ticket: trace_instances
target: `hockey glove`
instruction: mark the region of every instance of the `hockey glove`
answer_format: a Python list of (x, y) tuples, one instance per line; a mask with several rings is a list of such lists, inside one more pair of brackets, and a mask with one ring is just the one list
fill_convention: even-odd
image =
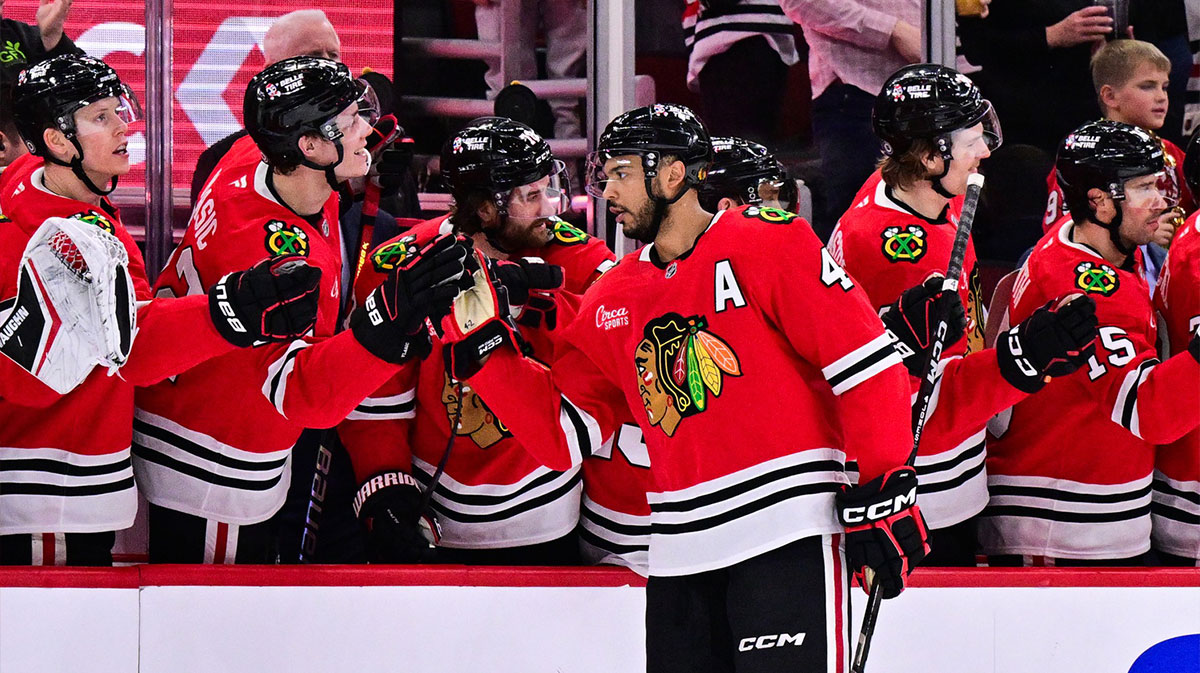
[(1189, 342), (1188, 351), (1194, 359), (1200, 362), (1200, 329), (1194, 333), (1192, 338)]
[(905, 290), (893, 304), (885, 308), (881, 316), (885, 326), (898, 342), (897, 347), (910, 374), (916, 378), (925, 374), (922, 370), (928, 360), (933, 341), (932, 337), (940, 317), (947, 317), (948, 331), (943, 348), (947, 349), (963, 338), (967, 322), (964, 308), (958, 293), (941, 290), (944, 279), (941, 275), (935, 275), (921, 284)]
[(855, 487), (843, 486), (842, 491), (835, 496), (838, 518), (846, 530), (846, 557), (862, 588), (869, 589), (873, 576), (878, 578), (882, 597), (886, 599), (899, 595), (905, 587), (905, 580), (930, 551), (927, 525), (916, 503), (917, 479), (915, 471), (909, 467), (901, 467), (892, 470), (866, 483)]
[(564, 273), (561, 267), (548, 264), (538, 257), (526, 257), (515, 261), (493, 260), (488, 261), (492, 273), (497, 282), (505, 288), (510, 307), (514, 309), (525, 306), (532, 292), (540, 291), (543, 295), (559, 291), (564, 287)]
[(555, 330), (557, 322), (557, 302), (552, 294), (546, 294), (535, 290), (530, 295), (522, 309), (516, 321), (518, 325), (535, 329), (544, 325), (546, 330)]
[(316, 322), (320, 295), (319, 286), (322, 273), (320, 269), (309, 265), (303, 257), (293, 255), (263, 259), (246, 270), (227, 274), (211, 287), (208, 294), (211, 318), (218, 332), (231, 344), (242, 348), (272, 342), (286, 341), (302, 336), (313, 328)]
[(435, 557), (435, 547), (440, 538), (439, 529), (431, 514), (423, 515), (419, 510), (422, 499), (422, 489), (410, 475), (398, 472), (386, 472), (374, 476), (361, 486), (353, 501), (353, 508), (357, 517), (367, 530), (369, 560), (374, 563), (431, 563)]
[(424, 327), (426, 317), (437, 316), (470, 281), (464, 262), (469, 254), (469, 249), (460, 239), (448, 234), (435, 239), (415, 255), (403, 261), (400, 266), (390, 271), (386, 278), (351, 315), (350, 328), (361, 345), (377, 357), (388, 362), (399, 364), (413, 358), (425, 358), (431, 351), (430, 337)]
[(1094, 301), (1089, 297), (1081, 295), (1056, 309), (1051, 308), (1052, 302), (1038, 309), (1022, 322), (999, 336), (995, 345), (1001, 375), (1012, 385), (1023, 392), (1034, 393), (1043, 388), (1049, 378), (1068, 375), (1080, 368), (1095, 351), (1094, 343), (1097, 333), (1097, 321)]
[(444, 353), (447, 371), (455, 380), (465, 380), (477, 372), (487, 355), (506, 344), (511, 344), (519, 348), (521, 343), (511, 318), (507, 290), (490, 271), (496, 268), (481, 251), (475, 251), (472, 275), (473, 285), (454, 300), (451, 312), (443, 318), (441, 325), (446, 344)]

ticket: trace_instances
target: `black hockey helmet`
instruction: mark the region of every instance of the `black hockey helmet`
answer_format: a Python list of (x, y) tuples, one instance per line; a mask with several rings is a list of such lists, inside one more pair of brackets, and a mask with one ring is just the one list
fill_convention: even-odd
[[(107, 190), (95, 186), (82, 168), (83, 150), (78, 138), (75, 112), (88, 105), (109, 98), (118, 98), (117, 115), (127, 124), (142, 119), (142, 109), (134, 92), (121, 81), (115, 70), (101, 60), (88, 56), (67, 54), (34, 64), (19, 73), (12, 92), (14, 121), (30, 153), (57, 164), (71, 167), (74, 173), (95, 194), (106, 195), (116, 188), (116, 177)], [(42, 134), (50, 127), (62, 132), (76, 148), (77, 156), (68, 163), (57, 159), (48, 150)]]
[(505, 117), (488, 116), (474, 119), (465, 127), (446, 141), (441, 150), (441, 173), (456, 201), (465, 202), (467, 195), (476, 190), (486, 190), (493, 194), (501, 211), (505, 208), (507, 193), (513, 189), (536, 181), (547, 176), (562, 176), (565, 169), (562, 163), (554, 158), (548, 143), (529, 126)]
[(872, 128), (881, 141), (884, 155), (904, 153), (917, 138), (935, 142), (944, 159), (950, 157), (950, 132), (983, 123), (985, 140), (992, 151), (1001, 145), (1002, 139), (1000, 126), (990, 102), (983, 98), (977, 86), (966, 76), (949, 67), (936, 64), (913, 64), (902, 68), (888, 78), (875, 101), (872, 113)]
[[(360, 110), (373, 123), (378, 110), (372, 91), (365, 81), (354, 79), (346, 65), (331, 60), (312, 56), (298, 56), (273, 63), (251, 79), (244, 94), (244, 126), (270, 165), (288, 168), (301, 165), (317, 170), (324, 170), (332, 181), (332, 169), (343, 160), (342, 133), (337, 124), (337, 116), (350, 105), (358, 103)], [(305, 158), (298, 145), (300, 139), (310, 133), (335, 143), (339, 159), (331, 165), (319, 165)]]
[(770, 183), (778, 193), (778, 199), (784, 209), (795, 209), (795, 183), (789, 180), (784, 169), (767, 148), (757, 143), (736, 137), (712, 137), (713, 158), (704, 181), (697, 188), (701, 206), (706, 210), (715, 212), (721, 198), (730, 198), (741, 204), (763, 204), (764, 183)]
[(596, 144), (596, 150), (588, 155), (587, 192), (597, 198), (603, 198), (604, 184), (607, 179), (603, 169), (605, 162), (614, 156), (637, 155), (641, 157), (643, 170), (645, 174), (647, 193), (651, 195), (650, 182), (656, 175), (663, 156), (673, 156), (686, 165), (686, 184), (693, 188), (703, 181), (712, 159), (712, 145), (708, 132), (697, 115), (684, 105), (661, 103), (628, 111), (610, 121)]
[(1200, 128), (1193, 131), (1187, 146), (1182, 166), (1184, 177), (1194, 197), (1200, 199)]

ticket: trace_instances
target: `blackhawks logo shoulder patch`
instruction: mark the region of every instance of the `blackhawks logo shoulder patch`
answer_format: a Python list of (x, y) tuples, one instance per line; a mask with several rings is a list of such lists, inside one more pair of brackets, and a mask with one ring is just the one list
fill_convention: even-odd
[(396, 268), (417, 251), (415, 243), (415, 236), (407, 236), (381, 246), (371, 255), (372, 264), (377, 272), (385, 273)]
[(707, 410), (709, 403), (709, 394), (717, 398), (722, 392), (725, 376), (742, 376), (738, 357), (729, 345), (709, 330), (707, 322), (701, 314), (687, 317), (672, 312), (652, 320), (645, 325), (642, 339), (635, 348), (634, 357), (638, 388), (650, 425), (657, 426), (668, 436), (672, 436), (683, 419)]
[(272, 220), (263, 225), (266, 231), (265, 246), (268, 252), (273, 256), (293, 255), (308, 256), (310, 247), (307, 233), (302, 230), (299, 226), (279, 220)]
[(798, 218), (798, 215), (792, 213), (782, 209), (770, 207), (750, 206), (743, 211), (746, 218), (756, 218), (770, 224), (789, 224)]
[(1078, 288), (1089, 294), (1098, 294), (1105, 297), (1111, 296), (1119, 287), (1119, 278), (1114, 268), (1107, 264), (1089, 261), (1083, 261), (1076, 266), (1075, 271), (1076, 276), (1075, 283)]
[(885, 228), (881, 234), (883, 240), (882, 251), (887, 259), (892, 263), (907, 262), (914, 263), (924, 256), (926, 249), (926, 232), (920, 225), (908, 225), (903, 227), (893, 226)]
[(571, 224), (556, 217), (552, 219), (553, 227), (552, 225), (553, 242), (565, 246), (576, 245), (584, 243), (590, 238), (588, 234)]
[(93, 211), (84, 211), (73, 215), (68, 219), (75, 219), (96, 226), (110, 234), (115, 235), (115, 227), (109, 219), (100, 213)]

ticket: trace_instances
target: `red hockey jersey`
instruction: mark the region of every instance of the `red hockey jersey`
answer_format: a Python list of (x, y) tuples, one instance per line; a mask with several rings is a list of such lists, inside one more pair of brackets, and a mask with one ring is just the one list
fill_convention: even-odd
[[(1162, 551), (1189, 558), (1200, 559), (1200, 429), (1194, 429), (1179, 440), (1159, 447), (1156, 457), (1151, 513), (1153, 546)], [(1200, 214), (1193, 214), (1174, 239), (1156, 290), (1155, 304), (1164, 321), (1167, 339), (1164, 355), (1181, 354), (1200, 325)], [(1178, 413), (1196, 415), (1198, 409), (1175, 402), (1170, 402)]]
[(282, 505), (288, 486), (290, 450), (303, 428), (333, 427), (367, 395), (400, 369), (366, 352), (349, 331), (333, 336), (341, 300), (341, 263), (337, 195), (328, 196), (320, 223), (312, 224), (276, 200), (267, 183), (268, 165), (247, 152), (224, 156), (201, 191), (183, 240), (155, 285), (158, 294), (180, 296), (203, 292), (226, 273), (247, 267), (270, 255), (299, 254), (321, 270), (321, 298), (313, 337), (246, 349), (207, 362), (172, 380), (138, 391), (134, 432), (134, 461), (139, 485), (153, 504), (235, 525), (265, 521)]
[[(725, 567), (804, 537), (840, 531), (833, 507), (834, 493), (847, 481), (844, 470), (845, 451), (855, 452), (867, 480), (900, 463), (911, 444), (905, 371), (866, 296), (838, 266), (802, 219), (783, 211), (752, 206), (717, 213), (690, 251), (667, 264), (658, 264), (652, 244), (625, 257), (586, 293), (577, 319), (567, 327), (551, 370), (506, 348), (494, 354), (471, 382), (528, 448), (561, 470), (595, 453), (631, 414), (645, 437), (655, 492), (648, 493), (652, 524), (649, 563), (652, 575), (683, 575)], [(590, 321), (603, 305), (607, 320)], [(504, 393), (513, 388), (528, 391), (520, 397)]]
[[(435, 338), (432, 355), (392, 379), (360, 404), (339, 427), (339, 435), (350, 453), (360, 482), (383, 470), (409, 470), (422, 483), (428, 485), (451, 436), (451, 420), (459, 416), (448, 461), (431, 500), (442, 530), (440, 546), (475, 549), (516, 547), (547, 542), (571, 533), (578, 521), (582, 474), (577, 465), (561, 472), (545, 467), (513, 437), (506, 424), (468, 382), (458, 382), (447, 374), (440, 341)], [(603, 243), (561, 223), (556, 229), (556, 239), (543, 249), (521, 253), (525, 256), (538, 252), (564, 268), (568, 292), (582, 292), (602, 261), (613, 257)], [(360, 273), (355, 292), (360, 302), (405, 255), (441, 234), (453, 232), (451, 223), (444, 217), (422, 223), (378, 247)], [(541, 356), (549, 346), (545, 327), (520, 329)], [(559, 232), (571, 235), (567, 242), (560, 241)]]
[[(115, 531), (131, 526), (137, 507), (130, 451), (135, 386), (153, 383), (234, 348), (212, 326), (206, 297), (152, 301), (141, 253), (121, 222), (118, 210), (105, 198), (99, 207), (55, 194), (45, 187), (41, 163), (34, 158), (13, 164), (0, 197), (0, 207), (12, 220), (0, 218), (0, 301), (0, 321), (7, 315), (6, 305), (16, 296), (19, 260), (29, 239), (47, 217), (78, 218), (111, 232), (124, 244), (139, 306), (136, 337), (128, 360), (115, 377), (98, 368), (69, 394), (60, 396), (2, 356), (0, 361), (0, 534)], [(189, 347), (179, 347), (186, 338)]]
[[(973, 246), (969, 240), (958, 289), (968, 319), (964, 338), (945, 351), (915, 465), (919, 479), (919, 502), (930, 528), (944, 528), (961, 522), (981, 512), (988, 500), (985, 464), (986, 420), (1026, 396), (1001, 378), (994, 351), (983, 351), (984, 312), (979, 273)], [(866, 292), (873, 306), (880, 310), (895, 301), (904, 290), (924, 282), (932, 273), (946, 274), (963, 201), (960, 197), (951, 201), (938, 219), (927, 219), (896, 198), (889, 186), (880, 179), (873, 179), (875, 187), (842, 216), (827, 245), (833, 257)], [(919, 377), (908, 378), (914, 396), (921, 386)], [(979, 390), (991, 391), (991, 395), (978, 395)]]
[(1016, 279), (1008, 311), (1015, 324), (1046, 303), (1074, 293), (1085, 293), (1095, 300), (1100, 327), (1095, 356), (1074, 374), (1051, 381), (1043, 390), (1004, 413), (990, 428), (1000, 437), (989, 444), (988, 470), (991, 498), (980, 522), (980, 540), (985, 553), (1029, 555), (1081, 559), (1114, 559), (1136, 556), (1150, 549), (1151, 482), (1156, 444), (1174, 441), (1199, 424), (1200, 415), (1177, 411), (1200, 409), (1200, 366), (1187, 354), (1159, 363), (1155, 353), (1156, 326), (1138, 250), (1132, 263), (1118, 268), (1091, 248), (1073, 240), (1074, 223), (1069, 218), (1040, 241)]

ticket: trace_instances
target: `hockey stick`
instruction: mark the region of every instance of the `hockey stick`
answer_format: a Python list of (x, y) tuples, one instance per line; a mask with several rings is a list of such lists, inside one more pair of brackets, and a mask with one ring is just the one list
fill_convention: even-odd
[[(905, 466), (913, 466), (928, 415), (930, 402), (937, 378), (937, 367), (948, 336), (949, 320), (948, 315), (942, 314), (938, 318), (932, 341), (929, 358), (924, 367), (913, 418), (913, 446), (905, 462)], [(942, 287), (942, 291), (957, 292), (968, 242), (984, 179), (982, 174), (974, 173), (969, 175), (966, 196), (953, 245), (947, 272)], [(868, 600), (851, 669), (851, 673), (863, 673), (882, 599), (878, 576), (872, 576)]]

